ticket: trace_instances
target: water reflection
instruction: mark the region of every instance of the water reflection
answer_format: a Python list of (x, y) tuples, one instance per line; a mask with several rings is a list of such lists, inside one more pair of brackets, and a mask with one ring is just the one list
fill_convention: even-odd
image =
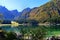
[(60, 25), (55, 25), (57, 26), (53, 25), (55, 26), (51, 25), (53, 26), (23, 26), (21, 25), (16, 27), (6, 26), (1, 26), (0, 28), (2, 28), (2, 30), (15, 32), (15, 31), (20, 32), (22, 30), (26, 29), (28, 32), (32, 29), (39, 28), (46, 31), (48, 33), (46, 34), (50, 36), (53, 35), (59, 35), (60, 31)]

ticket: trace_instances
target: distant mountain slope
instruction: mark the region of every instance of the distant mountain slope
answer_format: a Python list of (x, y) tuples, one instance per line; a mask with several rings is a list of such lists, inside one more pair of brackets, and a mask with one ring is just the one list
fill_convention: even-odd
[(51, 0), (51, 1), (37, 8), (31, 10), (29, 19), (32, 19), (33, 21), (33, 19), (38, 21), (41, 22), (48, 20), (51, 16), (52, 19), (52, 17), (56, 17), (60, 16), (60, 0)]
[(21, 14), (18, 18), (18, 20), (23, 19), (27, 19), (29, 16), (29, 14), (31, 10), (30, 8), (27, 8), (25, 9), (21, 12), (19, 13)]
[(32, 10), (29, 8), (24, 9), (21, 13), (22, 13), (21, 18), (25, 18), (29, 17), (29, 12)]
[(10, 11), (13, 16), (14, 14), (14, 16), (13, 20), (17, 20), (18, 18), (21, 14), (21, 13), (16, 10), (11, 10), (13, 11)]
[(21, 14), (16, 10), (12, 10), (11, 12), (10, 10), (11, 14), (12, 14), (16, 17)]
[(9, 11), (8, 9), (2, 6), (0, 6), (0, 13), (1, 15), (2, 13), (4, 20), (15, 20), (24, 19), (29, 17), (29, 12), (32, 10), (29, 8), (24, 9), (22, 12), (19, 12), (16, 10)]
[(4, 20), (12, 20), (14, 18), (14, 14), (13, 16), (10, 11), (4, 7), (2, 6), (0, 6), (0, 14), (2, 14), (4, 18)]

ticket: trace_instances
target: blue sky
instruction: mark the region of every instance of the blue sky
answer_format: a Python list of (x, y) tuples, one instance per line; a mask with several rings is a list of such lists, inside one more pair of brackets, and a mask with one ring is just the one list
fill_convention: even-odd
[(0, 0), (0, 5), (4, 6), (9, 10), (13, 10), (17, 9), (18, 11), (22, 11), (24, 9), (28, 7), (33, 8), (34, 7), (38, 7), (48, 2), (49, 1), (51, 0)]

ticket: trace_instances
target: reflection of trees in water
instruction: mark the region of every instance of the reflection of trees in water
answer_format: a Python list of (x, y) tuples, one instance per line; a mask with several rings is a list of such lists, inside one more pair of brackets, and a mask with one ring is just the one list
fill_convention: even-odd
[[(27, 37), (32, 37), (32, 40), (40, 40), (38, 39), (42, 40), (45, 36), (47, 34), (48, 36), (47, 32), (50, 31), (50, 32), (54, 31), (55, 28), (56, 30), (59, 29), (59, 26), (50, 26), (52, 27), (46, 26), (29, 26), (23, 27), (25, 26), (19, 26), (19, 28), (18, 26), (16, 30), (20, 30), (19, 33), (23, 34), (22, 35), (18, 35), (18, 40), (19, 39), (23, 39), (21, 40), (25, 39), (23, 37), (29, 36)], [(17, 35), (16, 37), (17, 34), (14, 32), (4, 32), (4, 35), (6, 35), (5, 38), (9, 40), (10, 39), (11, 40), (16, 39), (17, 40)], [(14, 28), (13, 27), (13, 29), (14, 29)], [(17, 33), (18, 33), (19, 32), (17, 32)], [(49, 34), (50, 34), (50, 33), (49, 32)], [(26, 35), (25, 36), (25, 34), (26, 34)], [(30, 36), (30, 34), (31, 34), (31, 35)]]
[[(43, 27), (42, 26), (40, 27), (36, 26), (38, 27), (33, 27), (35, 28), (31, 27), (21, 28), (20, 34), (21, 33), (23, 34), (19, 36), (18, 35), (18, 40), (19, 39), (23, 40), (25, 36), (27, 36), (30, 38), (31, 36), (32, 38), (32, 40), (36, 40), (43, 39), (43, 38), (46, 34), (46, 29)], [(15, 40), (13, 39), (17, 40), (17, 35), (16, 37), (17, 34), (14, 32), (3, 32), (5, 36), (5, 39), (8, 40)], [(25, 35), (25, 34), (26, 34), (27, 35)], [(30, 34), (31, 34), (31, 35), (30, 36)]]
[(0, 40), (5, 40), (5, 36), (3, 31), (0, 27)]

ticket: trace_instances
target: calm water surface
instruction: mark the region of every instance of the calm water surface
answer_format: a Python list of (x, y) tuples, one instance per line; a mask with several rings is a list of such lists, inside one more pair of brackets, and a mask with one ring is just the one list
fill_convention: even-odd
[(24, 29), (28, 30), (28, 32), (32, 29), (39, 28), (46, 31), (47, 32), (47, 36), (56, 35), (60, 35), (60, 25), (56, 25), (58, 26), (19, 26), (15, 27), (7, 26), (1, 26), (0, 29), (1, 27), (3, 31), (4, 30), (8, 32), (10, 31), (14, 32), (18, 31), (16, 32), (20, 32), (23, 28)]

